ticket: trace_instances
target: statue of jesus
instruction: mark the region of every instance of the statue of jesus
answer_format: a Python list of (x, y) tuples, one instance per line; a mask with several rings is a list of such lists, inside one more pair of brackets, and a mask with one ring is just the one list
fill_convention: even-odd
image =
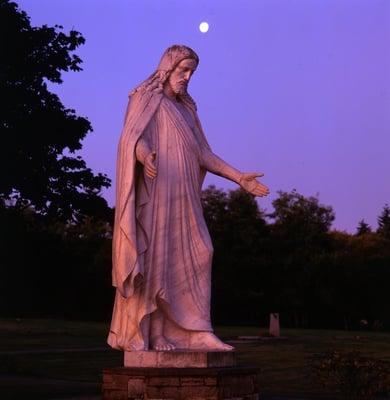
[(198, 55), (188, 47), (174, 44), (165, 51), (156, 71), (131, 93), (118, 149), (116, 185), (116, 201), (113, 243), (113, 284), (117, 290), (108, 342), (113, 348), (129, 351), (146, 350), (169, 351), (176, 349), (229, 350), (234, 349), (214, 335), (210, 317), (211, 268), (213, 249), (201, 207), (201, 187), (207, 171), (234, 181), (251, 194), (262, 197), (269, 193), (268, 188), (257, 180), (261, 173), (243, 173), (228, 164), (212, 152), (204, 134), (197, 113), (196, 104), (187, 91), (188, 84), (199, 63)]

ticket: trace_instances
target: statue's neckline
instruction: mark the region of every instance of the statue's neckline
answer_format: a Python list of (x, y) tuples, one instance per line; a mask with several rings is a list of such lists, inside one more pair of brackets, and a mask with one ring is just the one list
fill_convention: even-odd
[(184, 104), (184, 102), (183, 101), (179, 99), (179, 100), (175, 97), (171, 97), (168, 95), (164, 93), (164, 97), (170, 101), (175, 104)]

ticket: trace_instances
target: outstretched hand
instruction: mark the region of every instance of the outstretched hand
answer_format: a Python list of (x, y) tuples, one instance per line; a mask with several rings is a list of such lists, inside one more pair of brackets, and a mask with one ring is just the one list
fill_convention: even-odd
[(269, 194), (269, 190), (267, 186), (264, 185), (256, 180), (256, 177), (260, 177), (264, 175), (263, 173), (242, 173), (239, 182), (240, 186), (245, 190), (253, 195), (261, 197), (265, 196)]

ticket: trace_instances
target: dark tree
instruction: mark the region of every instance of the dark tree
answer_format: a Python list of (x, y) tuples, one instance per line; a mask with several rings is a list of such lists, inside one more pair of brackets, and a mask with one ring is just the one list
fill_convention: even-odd
[(372, 232), (371, 227), (362, 219), (359, 223), (357, 227), (356, 235), (359, 236)]
[(320, 302), (318, 290), (315, 290), (316, 267), (317, 261), (329, 250), (332, 240), (328, 232), (335, 217), (331, 207), (320, 204), (317, 197), (305, 197), (294, 190), (290, 192), (278, 191), (279, 197), (273, 201), (274, 212), (268, 215), (275, 221), (271, 226), (271, 235), (272, 239), (269, 244), (269, 251), (271, 251), (273, 267), (270, 271), (269, 278), (271, 290), (265, 287), (267, 297), (275, 308), (285, 316), (285, 312), (290, 315), (290, 320), (296, 326), (308, 326), (316, 314), (315, 310)]
[(253, 196), (241, 189), (226, 192), (209, 185), (202, 193), (202, 203), (205, 217), (213, 244), (214, 249), (212, 291), (212, 308), (214, 319), (219, 323), (228, 323), (233, 319), (242, 323), (248, 323), (252, 320), (259, 321), (259, 314), (261, 310), (256, 304), (260, 302), (262, 297), (261, 278), (261, 268), (262, 264), (260, 257), (264, 249), (264, 242), (268, 231), (263, 216), (263, 212), (259, 209), (256, 201)]
[(274, 208), (274, 212), (268, 216), (275, 220), (273, 228), (276, 235), (287, 244), (289, 243), (293, 248), (298, 248), (310, 245), (324, 245), (323, 240), (328, 232), (335, 217), (332, 207), (320, 204), (317, 197), (305, 197), (294, 190), (290, 193), (279, 191), (279, 197), (272, 202)]
[(378, 233), (382, 235), (383, 237), (388, 238), (390, 239), (390, 208), (388, 204), (386, 204), (383, 209), (381, 214), (379, 215), (378, 220)]
[(201, 198), (204, 216), (209, 230), (211, 235), (215, 239), (223, 234), (222, 233), (225, 231), (225, 224), (227, 212), (227, 202), (228, 202), (226, 193), (222, 189), (217, 189), (214, 185), (210, 185), (205, 189), (202, 192)]
[(103, 173), (95, 175), (80, 156), (76, 156), (75, 152), (81, 149), (83, 139), (92, 129), (90, 122), (85, 118), (77, 116), (74, 110), (65, 108), (58, 97), (48, 89), (48, 82), (61, 84), (63, 73), (69, 71), (80, 71), (81, 60), (74, 52), (85, 40), (79, 32), (72, 30), (68, 34), (62, 33), (62, 26), (49, 27), (45, 25), (38, 27), (32, 27), (28, 16), (14, 3), (7, 0), (0, 0), (0, 33), (1, 37), (0, 54), (0, 126), (2, 142), (0, 149), (0, 199), (4, 205), (20, 208), (30, 207), (41, 214), (65, 221), (78, 220), (87, 214), (102, 217), (108, 210), (107, 203), (100, 195), (102, 188), (110, 186), (110, 181)]

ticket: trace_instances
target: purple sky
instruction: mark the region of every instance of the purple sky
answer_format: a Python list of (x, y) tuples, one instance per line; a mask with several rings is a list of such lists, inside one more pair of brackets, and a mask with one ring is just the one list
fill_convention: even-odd
[[(18, 0), (18, 4), (27, 12), (33, 25), (63, 25), (65, 30), (76, 29), (86, 38), (86, 44), (76, 52), (84, 60), (83, 72), (65, 74), (63, 85), (53, 87), (67, 107), (74, 108), (79, 115), (87, 116), (95, 130), (85, 140), (82, 155), (93, 170), (107, 173), (114, 183), (116, 149), (129, 91), (153, 72), (164, 49), (174, 43), (187, 44), (200, 55), (200, 64), (188, 89), (196, 101), (203, 126), (214, 152), (240, 170), (265, 172), (263, 180), (271, 189), (271, 195), (258, 203), (268, 211), (272, 210), (271, 202), (277, 195), (276, 190), (296, 190), (305, 195), (319, 194), (320, 202), (333, 206), (336, 213), (335, 228), (352, 232), (362, 217), (376, 229), (376, 219), (385, 203), (390, 203), (390, 0), (242, 0), (238, 1), (182, 0)], [(218, 187), (235, 188), (234, 184), (208, 173), (205, 184), (215, 183)], [(201, 34), (198, 27), (203, 20), (210, 24), (209, 33)], [(104, 195), (112, 206), (114, 200), (114, 185)]]

